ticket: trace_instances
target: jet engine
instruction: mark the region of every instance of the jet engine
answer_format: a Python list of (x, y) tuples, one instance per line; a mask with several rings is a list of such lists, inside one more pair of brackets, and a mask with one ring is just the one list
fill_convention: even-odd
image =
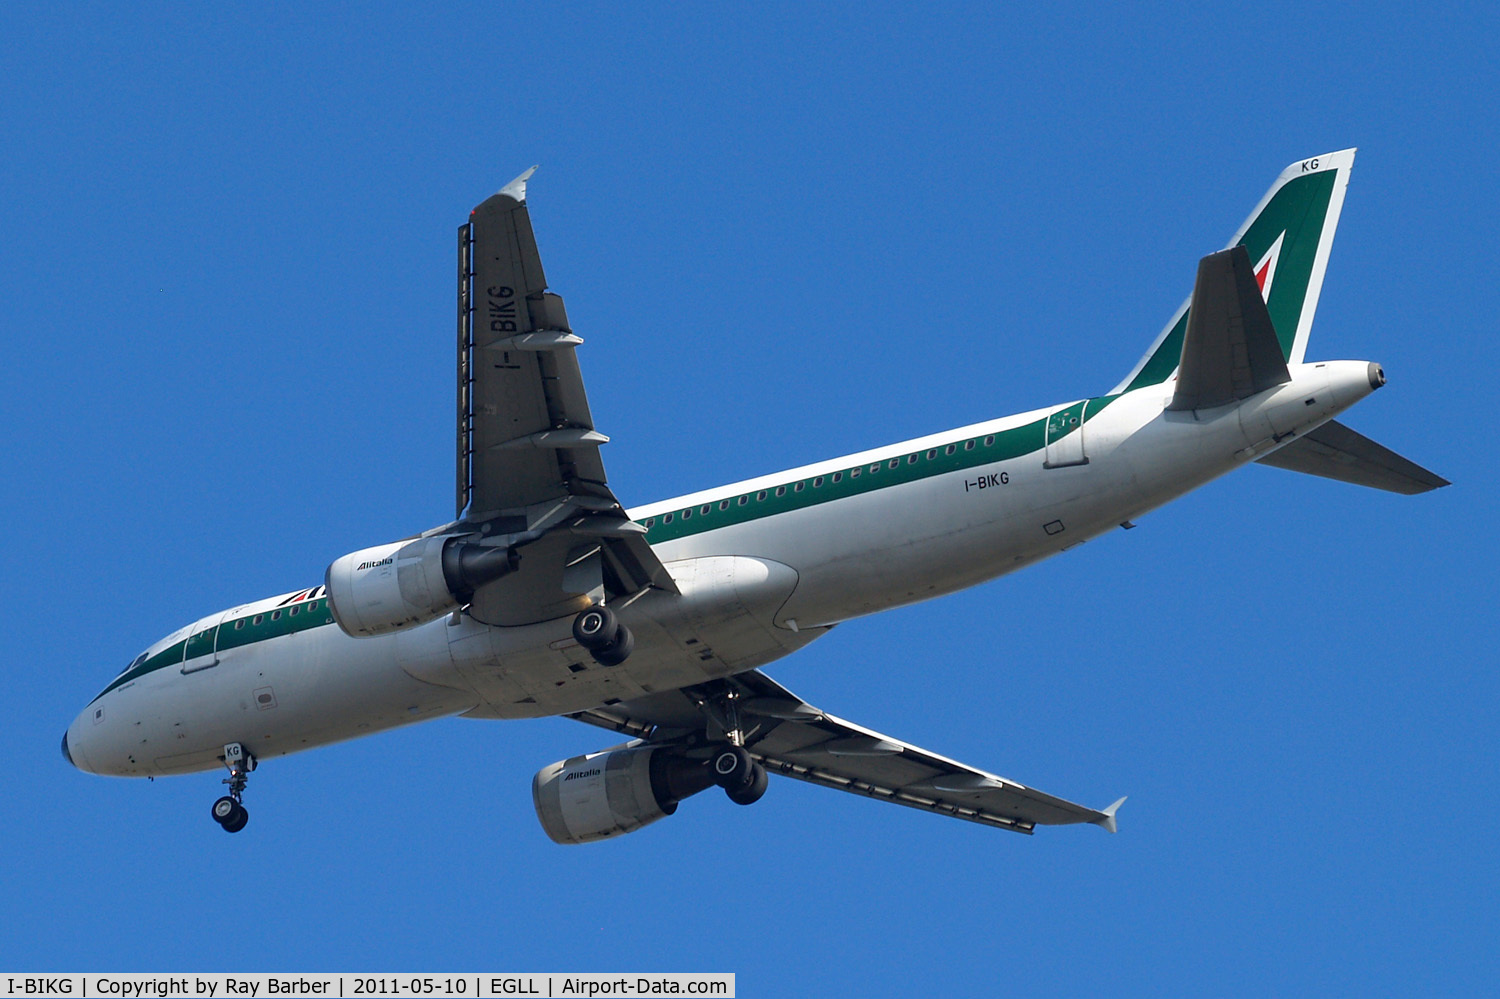
[(339, 558), (330, 565), (325, 576), (330, 608), (339, 627), (351, 637), (372, 637), (425, 623), (468, 603), (476, 589), (517, 569), (520, 557), (514, 548), (479, 545), (456, 536), (441, 536), (393, 543), (357, 551)]
[(759, 799), (767, 788), (766, 770), (743, 747), (721, 746), (706, 758), (691, 758), (674, 747), (636, 743), (565, 760), (542, 768), (533, 779), (533, 797), (538, 818), (548, 836), (557, 844), (583, 844), (634, 831), (676, 811), (679, 801), (718, 783), (737, 804), (750, 804)]
[(692, 761), (666, 748), (641, 745), (602, 751), (552, 764), (539, 771), (533, 779), (533, 799), (541, 825), (551, 839), (558, 844), (581, 844), (631, 832), (674, 812), (679, 801), (712, 785), (713, 777), (705, 761)]

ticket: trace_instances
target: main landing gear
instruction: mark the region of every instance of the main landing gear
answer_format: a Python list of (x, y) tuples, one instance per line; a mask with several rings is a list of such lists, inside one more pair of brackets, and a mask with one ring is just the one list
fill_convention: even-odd
[(247, 784), (248, 774), (256, 768), (257, 762), (254, 756), (245, 750), (240, 743), (225, 744), (223, 760), (230, 773), (229, 777), (222, 781), (228, 788), (229, 793), (216, 800), (212, 807), (212, 816), (227, 832), (234, 833), (244, 828), (248, 821), (248, 813), (241, 803), (241, 796)]
[(725, 687), (720, 693), (698, 700), (698, 706), (709, 718), (712, 724), (720, 728), (727, 743), (716, 750), (710, 760), (709, 769), (713, 781), (725, 790), (727, 797), (736, 804), (749, 805), (758, 801), (767, 790), (768, 778), (765, 768), (744, 748), (745, 734), (738, 708), (740, 694), (733, 689)]
[(710, 763), (714, 781), (725, 790), (727, 797), (736, 804), (749, 805), (759, 800), (767, 790), (768, 778), (766, 771), (743, 747), (729, 744), (715, 754)]
[(572, 629), (575, 640), (591, 653), (596, 662), (603, 666), (613, 666), (624, 662), (634, 649), (634, 638), (630, 630), (619, 622), (614, 612), (605, 606), (596, 604), (581, 612), (575, 619)]

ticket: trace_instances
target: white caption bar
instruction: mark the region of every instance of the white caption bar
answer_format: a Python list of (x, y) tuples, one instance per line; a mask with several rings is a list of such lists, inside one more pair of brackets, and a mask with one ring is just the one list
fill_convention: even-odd
[(563, 999), (628, 996), (682, 996), (735, 997), (735, 975), (702, 973), (613, 973), (567, 974), (551, 973), (385, 974), (0, 974), (0, 999), (62, 997), (73, 999), (266, 999), (270, 997), (330, 997), (334, 999), (508, 999), (513, 996)]

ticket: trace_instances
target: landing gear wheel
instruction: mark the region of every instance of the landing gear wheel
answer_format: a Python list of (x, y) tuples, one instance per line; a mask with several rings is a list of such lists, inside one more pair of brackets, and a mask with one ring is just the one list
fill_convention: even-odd
[(747, 751), (737, 746), (728, 746), (716, 753), (711, 762), (711, 766), (714, 782), (732, 794), (742, 791), (754, 782), (754, 772), (758, 766)]
[(726, 790), (727, 797), (733, 802), (740, 805), (747, 805), (754, 804), (764, 795), (769, 783), (767, 773), (763, 766), (757, 763), (753, 765), (753, 774), (749, 784), (738, 790)]
[(605, 667), (618, 665), (627, 659), (633, 651), (634, 647), (633, 633), (623, 625), (619, 625), (613, 642), (603, 648), (593, 651), (593, 657), (597, 663)]
[(237, 832), (244, 828), (248, 821), (248, 812), (242, 805), (236, 805), (236, 811), (230, 818), (222, 823), (222, 826), (226, 832), (233, 833)]
[(614, 644), (620, 627), (615, 614), (605, 606), (594, 605), (581, 612), (574, 620), (572, 628), (574, 638), (583, 647), (591, 651), (603, 650)]
[(223, 825), (230, 820), (241, 807), (231, 796), (222, 796), (213, 803), (212, 810), (212, 817), (218, 823)]

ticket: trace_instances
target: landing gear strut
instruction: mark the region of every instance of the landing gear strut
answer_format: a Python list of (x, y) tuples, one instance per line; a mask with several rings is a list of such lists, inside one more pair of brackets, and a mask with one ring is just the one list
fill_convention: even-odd
[(723, 728), (728, 744), (716, 751), (709, 763), (714, 781), (723, 788), (731, 801), (741, 805), (751, 805), (763, 797), (768, 785), (768, 778), (764, 767), (744, 748), (745, 736), (738, 708), (739, 694), (731, 689), (715, 702), (701, 701), (699, 706)]
[(575, 619), (572, 630), (575, 640), (584, 648), (590, 651), (596, 662), (603, 666), (613, 666), (622, 663), (633, 652), (634, 640), (632, 632), (617, 620), (615, 613), (605, 606), (596, 604), (581, 612)]
[(244, 749), (240, 743), (231, 743), (224, 746), (223, 760), (231, 775), (222, 781), (228, 788), (228, 794), (217, 799), (212, 806), (212, 816), (227, 832), (234, 833), (244, 828), (248, 821), (248, 813), (241, 803), (241, 796), (246, 787), (249, 773), (256, 768), (257, 762), (254, 756)]

